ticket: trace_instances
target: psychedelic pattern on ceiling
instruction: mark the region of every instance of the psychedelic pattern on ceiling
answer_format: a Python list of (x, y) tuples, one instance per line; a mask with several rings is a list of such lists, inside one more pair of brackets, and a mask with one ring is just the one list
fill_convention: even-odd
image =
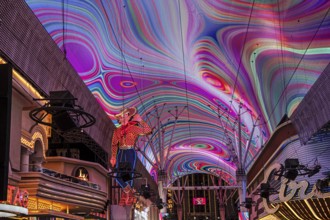
[[(167, 158), (163, 166), (171, 180), (186, 174), (197, 172), (211, 173), (223, 177), (229, 184), (234, 184), (237, 159), (248, 169), (258, 151), (267, 140), (285, 114), (290, 116), (329, 62), (330, 58), (330, 2), (326, 0), (298, 1), (281, 0), (277, 1), (205, 0), (157, 0), (133, 1), (117, 0), (25, 0), (53, 39), (66, 55), (67, 59), (72, 65), (108, 115), (116, 123), (113, 116), (125, 107), (136, 106), (139, 112), (155, 129), (149, 141), (141, 138), (138, 144), (144, 156), (140, 153), (140, 158), (152, 175), (158, 168), (151, 164), (163, 157)], [(161, 128), (157, 127), (157, 121), (149, 114), (161, 105), (165, 108), (160, 118)], [(175, 117), (168, 112), (176, 108), (184, 109), (175, 123)], [(175, 131), (171, 138), (171, 131), (175, 125)], [(159, 139), (160, 130), (165, 130)], [(238, 146), (242, 146), (241, 153)]]

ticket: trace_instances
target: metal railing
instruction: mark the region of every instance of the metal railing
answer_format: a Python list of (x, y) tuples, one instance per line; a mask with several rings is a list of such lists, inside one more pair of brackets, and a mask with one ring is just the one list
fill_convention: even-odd
[(60, 173), (53, 170), (48, 169), (41, 167), (41, 165), (32, 164), (28, 166), (30, 167), (29, 171), (32, 172), (40, 172), (53, 177), (56, 178), (67, 181), (77, 184), (92, 188), (97, 190), (101, 190), (101, 189), (100, 185), (75, 177)]

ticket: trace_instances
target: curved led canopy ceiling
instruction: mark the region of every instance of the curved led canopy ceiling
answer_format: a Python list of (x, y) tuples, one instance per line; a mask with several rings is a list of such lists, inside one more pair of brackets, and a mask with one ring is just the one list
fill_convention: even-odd
[[(194, 172), (205, 172), (222, 176), (229, 184), (234, 184), (237, 164), (241, 164), (247, 169), (260, 148), (268, 139), (274, 129), (284, 115), (290, 116), (329, 62), (330, 58), (330, 2), (326, 0), (300, 1), (263, 1), (187, 0), (159, 1), (91, 0), (25, 0), (50, 35), (66, 55), (68, 60), (97, 99), (111, 119), (124, 107), (136, 106), (139, 112), (154, 128), (154, 134), (148, 139), (140, 138), (138, 145), (141, 150), (141, 159), (152, 175), (160, 166), (167, 171), (170, 179)], [(156, 110), (164, 108), (158, 118), (153, 116)], [(176, 119), (175, 108), (184, 109)]]

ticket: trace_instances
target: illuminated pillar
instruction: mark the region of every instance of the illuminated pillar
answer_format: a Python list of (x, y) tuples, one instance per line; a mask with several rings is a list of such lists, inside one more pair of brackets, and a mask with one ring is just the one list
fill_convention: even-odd
[(242, 169), (237, 169), (236, 174), (237, 184), (242, 187), (238, 188), (239, 198), (239, 206), (241, 212), (244, 211), (246, 211), (246, 208), (243, 206), (240, 205), (244, 204), (246, 197), (246, 175), (244, 170)]
[[(224, 197), (225, 190), (224, 192), (221, 188), (219, 191), (219, 208), (220, 218), (221, 220), (225, 220), (225, 202), (223, 197)], [(221, 181), (219, 181), (220, 183), (221, 185)], [(219, 217), (218, 218), (219, 220)]]
[[(158, 183), (158, 189), (159, 195), (162, 200), (163, 203), (166, 203), (167, 200), (166, 195), (166, 193), (167, 195), (166, 190), (163, 189), (163, 183), (164, 182), (160, 181)], [(167, 211), (166, 207), (164, 205), (164, 209), (163, 207), (160, 211), (162, 213), (166, 213)]]
[(239, 207), (241, 212), (244, 211), (246, 211), (246, 208), (242, 206), (241, 206), (244, 202), (245, 204), (246, 196), (246, 184), (247, 178), (246, 180), (246, 175), (243, 162), (242, 145), (242, 137), (241, 118), (241, 110), (242, 106), (241, 103), (240, 103), (238, 115), (238, 140), (237, 138), (238, 143), (239, 153), (239, 162), (238, 167), (236, 171), (236, 179), (239, 186), (242, 186), (238, 189), (239, 197)]
[[(159, 170), (158, 173), (158, 189), (159, 195), (163, 203), (166, 203), (167, 201), (167, 195), (166, 191), (163, 187), (163, 183), (167, 182), (166, 181), (166, 174), (163, 170)], [(160, 211), (161, 214), (164, 213), (168, 212), (167, 211), (166, 207), (164, 206)]]

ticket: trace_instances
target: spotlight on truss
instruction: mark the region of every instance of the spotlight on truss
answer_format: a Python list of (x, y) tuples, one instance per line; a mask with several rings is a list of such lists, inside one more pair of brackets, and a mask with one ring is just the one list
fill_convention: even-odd
[(321, 173), (326, 176), (325, 178), (317, 180), (316, 184), (316, 188), (321, 192), (323, 193), (327, 191), (327, 187), (328, 189), (330, 186), (330, 171), (326, 172)]
[(320, 191), (323, 192), (328, 186), (329, 188), (329, 183), (330, 183), (329, 179), (325, 178), (327, 179), (321, 179), (317, 180), (316, 184), (316, 188)]
[(299, 160), (297, 159), (292, 159), (290, 158), (285, 160), (285, 168), (284, 177), (290, 180), (295, 180), (298, 175)]
[(248, 196), (245, 200), (245, 208), (250, 209), (252, 206), (252, 202), (253, 204), (252, 198), (248, 198)]
[(266, 183), (261, 183), (260, 188), (261, 189), (258, 189), (256, 193), (253, 194), (259, 195), (263, 198), (264, 198), (268, 199), (271, 194), (279, 193), (273, 188), (272, 188), (268, 182)]
[(155, 204), (156, 206), (159, 210), (164, 208), (165, 206), (165, 202), (164, 204), (162, 200), (159, 196), (156, 200)]
[(144, 183), (146, 184), (142, 184), (135, 194), (135, 195), (139, 196), (143, 196), (145, 199), (149, 199), (151, 197), (155, 195), (154, 191), (153, 191), (148, 183)]
[(270, 194), (270, 187), (269, 183), (262, 183), (261, 186), (260, 192), (260, 196), (263, 198), (268, 198)]
[(248, 209), (249, 209), (253, 206), (251, 205), (255, 205), (255, 202), (253, 202), (252, 198), (248, 197), (246, 197), (244, 202), (239, 205), (242, 206)]
[(303, 165), (300, 164), (298, 159), (296, 158), (289, 158), (284, 161), (284, 165), (282, 165), (280, 170), (273, 174), (279, 176), (283, 176), (289, 180), (293, 181), (295, 180), (297, 176), (306, 176), (311, 177), (318, 173), (321, 169), (321, 165), (316, 162), (315, 166), (310, 168), (310, 167)]
[(320, 171), (321, 167), (320, 165), (316, 165), (313, 169), (312, 168), (308, 174), (308, 177), (311, 177), (318, 173)]

